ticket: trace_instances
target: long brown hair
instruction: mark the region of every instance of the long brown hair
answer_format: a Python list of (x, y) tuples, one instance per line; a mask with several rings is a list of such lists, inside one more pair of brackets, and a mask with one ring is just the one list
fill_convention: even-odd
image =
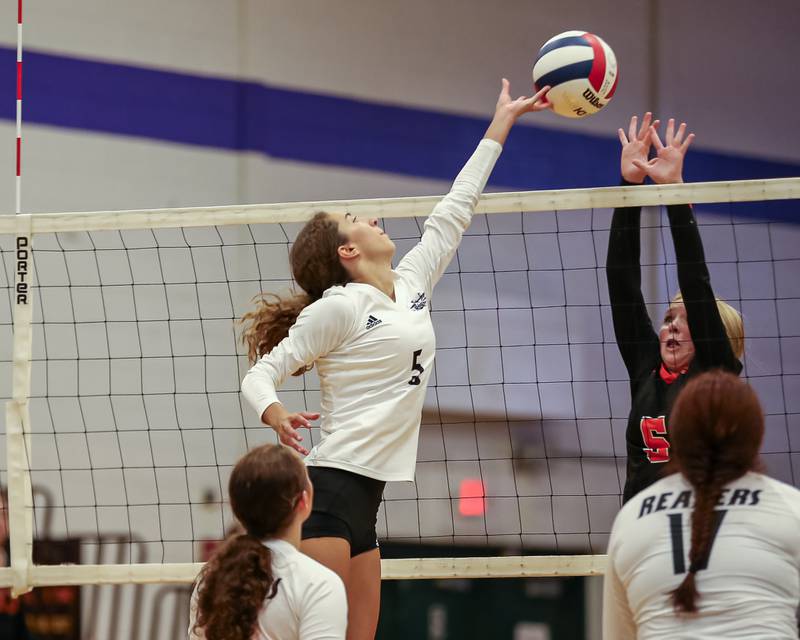
[[(247, 347), (249, 362), (254, 363), (262, 356), (268, 353), (286, 336), (302, 310), (308, 305), (322, 297), (323, 292), (332, 286), (345, 284), (351, 280), (339, 258), (338, 248), (348, 240), (339, 230), (338, 223), (325, 212), (318, 212), (300, 231), (290, 251), (290, 265), (294, 279), (304, 292), (285, 297), (274, 294), (262, 294), (256, 301), (256, 309), (245, 314), (239, 321), (246, 325), (242, 335), (242, 342)], [(301, 375), (306, 370), (300, 370), (293, 375)]]
[(689, 553), (690, 566), (687, 575), (677, 589), (671, 592), (673, 606), (677, 612), (693, 613), (697, 611), (698, 594), (694, 575), (708, 560), (715, 524), (714, 507), (721, 496), (724, 486), (752, 470), (758, 468), (758, 454), (764, 431), (763, 413), (755, 392), (736, 376), (716, 369), (699, 375), (689, 381), (681, 392), (672, 410), (669, 420), (673, 453), (673, 464), (684, 476), (694, 489), (694, 503), (691, 519), (691, 545)]
[(251, 640), (264, 599), (275, 597), (279, 585), (272, 573), (270, 550), (261, 541), (274, 535), (288, 526), (303, 490), (308, 488), (308, 479), (302, 460), (288, 448), (269, 444), (252, 450), (237, 462), (231, 474), (228, 486), (231, 509), (246, 532), (229, 538), (217, 549), (201, 571), (198, 580), (196, 629), (202, 629), (207, 640)]

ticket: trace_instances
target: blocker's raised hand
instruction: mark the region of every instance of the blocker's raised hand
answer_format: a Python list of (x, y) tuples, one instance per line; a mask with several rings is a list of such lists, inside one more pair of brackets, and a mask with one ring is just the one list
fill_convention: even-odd
[(686, 123), (682, 122), (675, 132), (675, 119), (669, 119), (665, 135), (665, 144), (663, 144), (654, 127), (650, 127), (650, 136), (657, 153), (656, 157), (646, 162), (639, 160), (633, 160), (634, 164), (648, 175), (655, 183), (662, 184), (679, 183), (683, 182), (682, 173), (684, 158), (695, 136), (692, 132), (686, 136)]
[(652, 121), (652, 112), (646, 112), (642, 119), (641, 128), (640, 126), (637, 133), (638, 116), (631, 116), (627, 137), (622, 128), (618, 129), (618, 134), (622, 147), (620, 164), (621, 168), (621, 174), (626, 181), (638, 184), (643, 182), (647, 174), (645, 170), (636, 165), (635, 161), (646, 163), (652, 142), (651, 127), (653, 131), (660, 124), (659, 120)]

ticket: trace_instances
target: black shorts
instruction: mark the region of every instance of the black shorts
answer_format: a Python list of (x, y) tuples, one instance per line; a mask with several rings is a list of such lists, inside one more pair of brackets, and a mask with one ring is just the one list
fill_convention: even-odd
[(382, 498), (385, 482), (336, 468), (309, 466), (308, 473), (314, 488), (314, 496), (312, 513), (302, 526), (302, 539), (325, 537), (345, 538), (349, 543), (351, 557), (378, 548), (376, 529), (378, 509)]

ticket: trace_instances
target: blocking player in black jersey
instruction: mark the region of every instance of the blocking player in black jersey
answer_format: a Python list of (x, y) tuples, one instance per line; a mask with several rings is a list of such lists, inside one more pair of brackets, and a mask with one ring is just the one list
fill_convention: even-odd
[[(744, 334), (740, 314), (723, 301), (716, 299), (712, 289), (700, 234), (690, 205), (669, 205), (667, 211), (676, 255), (680, 293), (673, 299), (659, 329), (655, 330), (648, 315), (641, 289), (640, 248), (640, 207), (623, 207), (615, 210), (611, 227), (606, 269), (616, 340), (629, 375), (631, 387), (631, 409), (626, 430), (627, 469), (623, 500), (627, 500), (659, 478), (663, 467), (670, 457), (667, 417), (675, 398), (688, 379), (699, 372), (718, 367), (738, 375), (741, 370)], [(686, 135), (685, 122), (676, 129), (674, 120), (669, 120), (663, 144), (657, 133), (658, 121), (652, 122), (652, 114), (646, 113), (637, 132), (637, 116), (631, 119), (627, 137), (621, 128), (618, 132), (622, 144), (621, 171), (624, 185), (642, 184), (648, 175), (656, 184), (682, 183), (683, 160), (695, 134)], [(656, 148), (655, 158), (647, 160), (651, 145)]]
[(609, 541), (604, 589), (603, 638), (610, 640), (724, 639), (794, 640), (799, 636), (795, 614), (800, 600), (800, 490), (759, 473), (758, 455), (764, 432), (764, 417), (755, 392), (735, 375), (718, 370), (700, 374), (689, 381), (677, 399), (670, 416), (674, 453), (668, 475), (633, 497), (616, 516)]

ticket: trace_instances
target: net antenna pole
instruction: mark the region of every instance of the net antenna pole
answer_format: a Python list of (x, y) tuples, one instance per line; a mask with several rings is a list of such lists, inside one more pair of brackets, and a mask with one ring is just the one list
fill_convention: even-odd
[(16, 232), (14, 258), (15, 285), (14, 290), (12, 393), (6, 408), (6, 434), (8, 493), (8, 506), (12, 595), (16, 597), (32, 589), (31, 575), (33, 539), (33, 503), (30, 473), (30, 439), (29, 399), (31, 379), (32, 329), (32, 285), (31, 216), (21, 212), (22, 53), (22, 0), (18, 0), (17, 45), (16, 132), (16, 185), (15, 194)]

